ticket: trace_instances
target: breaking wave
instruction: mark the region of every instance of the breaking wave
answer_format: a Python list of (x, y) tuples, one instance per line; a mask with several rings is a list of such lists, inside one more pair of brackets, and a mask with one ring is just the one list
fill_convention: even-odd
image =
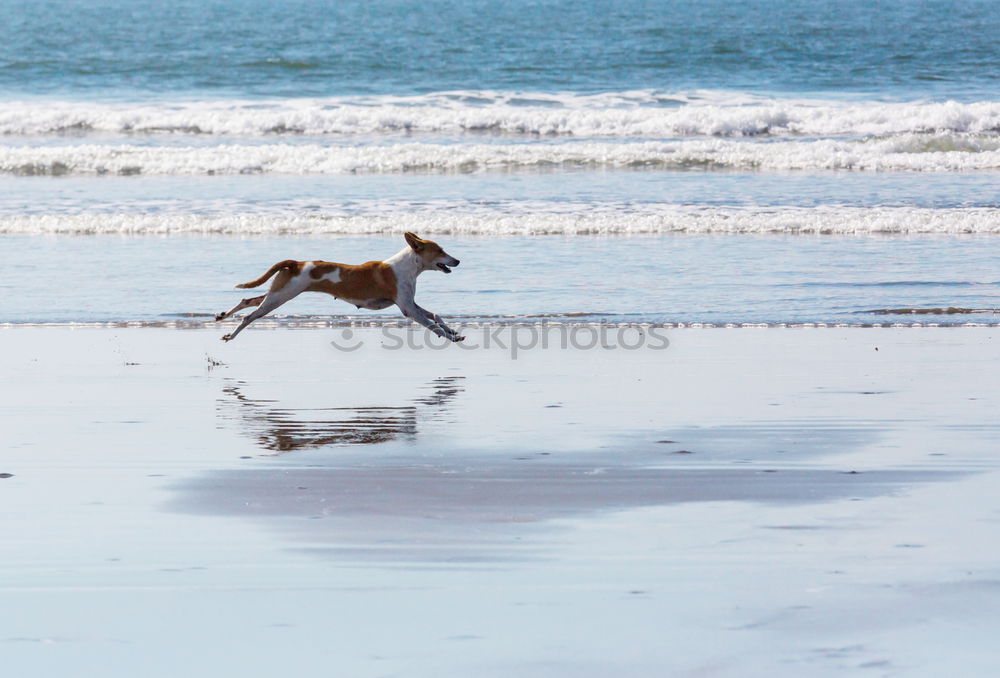
[(573, 141), (549, 143), (481, 144), (407, 143), (354, 146), (303, 144), (181, 146), (137, 145), (0, 146), (0, 172), (18, 175), (127, 175), (316, 174), (466, 173), (484, 171), (543, 171), (553, 169), (639, 169), (826, 170), (944, 172), (1000, 169), (1000, 137), (949, 134), (908, 134), (861, 140), (829, 140), (753, 142), (713, 139), (666, 142), (617, 142)]
[(530, 206), (520, 211), (506, 204), (477, 210), (445, 205), (429, 209), (375, 210), (359, 214), (171, 214), (95, 213), (0, 216), (0, 234), (235, 235), (279, 235), (396, 234), (407, 229), (429, 234), (470, 235), (613, 235), (726, 233), (757, 234), (833, 234), (856, 235), (903, 234), (1000, 234), (1000, 210), (985, 208), (953, 208), (947, 209), (888, 207), (871, 208), (855, 207), (781, 208), (695, 207), (652, 205), (637, 208), (624, 205), (560, 205), (558, 210)]
[(472, 133), (586, 138), (624, 137), (658, 139), (693, 137), (877, 136), (922, 133), (993, 134), (1000, 132), (1000, 102), (868, 102), (770, 98), (729, 92), (695, 92), (675, 94), (641, 91), (595, 94), (464, 91), (411, 96), (383, 96), (253, 101), (182, 101), (155, 103), (112, 103), (40, 101), (5, 102), (0, 111), (0, 135), (87, 134), (91, 133), (201, 135), (248, 137), (279, 135), (467, 134)]

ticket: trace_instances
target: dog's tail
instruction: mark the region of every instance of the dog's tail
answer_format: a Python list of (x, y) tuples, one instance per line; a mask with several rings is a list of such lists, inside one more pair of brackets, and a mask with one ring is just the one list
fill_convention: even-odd
[(298, 261), (292, 260), (285, 260), (275, 264), (271, 267), (261, 276), (255, 280), (248, 282), (236, 285), (236, 288), (243, 289), (258, 287), (269, 279), (280, 270), (285, 269), (296, 269)]

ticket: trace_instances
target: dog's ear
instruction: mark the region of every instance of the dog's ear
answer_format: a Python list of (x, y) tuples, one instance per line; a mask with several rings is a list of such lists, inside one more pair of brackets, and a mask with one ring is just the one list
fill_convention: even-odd
[(423, 250), (424, 246), (424, 241), (411, 232), (407, 232), (403, 235), (407, 243), (415, 252), (419, 252)]

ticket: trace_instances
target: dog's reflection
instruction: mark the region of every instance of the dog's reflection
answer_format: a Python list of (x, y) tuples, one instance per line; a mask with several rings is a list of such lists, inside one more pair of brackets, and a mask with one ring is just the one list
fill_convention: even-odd
[(414, 398), (409, 405), (373, 407), (283, 408), (275, 400), (253, 399), (243, 393), (243, 382), (232, 381), (222, 389), (224, 395), (218, 399), (217, 412), (221, 418), (240, 420), (241, 430), (253, 439), (258, 446), (272, 454), (277, 454), (304, 449), (338, 445), (372, 444), (416, 437), (419, 419), (440, 415), (447, 410), (451, 401), (464, 390), (461, 375), (436, 378), (425, 386), (431, 392)]

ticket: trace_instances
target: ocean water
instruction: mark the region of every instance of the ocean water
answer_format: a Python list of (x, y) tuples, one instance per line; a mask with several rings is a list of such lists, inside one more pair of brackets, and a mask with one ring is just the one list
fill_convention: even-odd
[[(0, 323), (202, 323), (240, 298), (231, 288), (285, 257), (353, 262), (386, 257), (398, 249), (405, 229), (434, 238), (464, 262), (454, 275), (422, 277), (420, 298), (441, 314), (470, 321), (758, 324), (996, 324), (1000, 322), (1000, 17), (991, 2), (933, 0), (885, 2), (797, 0), (741, 2), (455, 1), (281, 2), (222, 0), (139, 3), (122, 0), (0, 1), (0, 263), (5, 271)], [(279, 311), (296, 318), (361, 317), (339, 301), (301, 298)]]

